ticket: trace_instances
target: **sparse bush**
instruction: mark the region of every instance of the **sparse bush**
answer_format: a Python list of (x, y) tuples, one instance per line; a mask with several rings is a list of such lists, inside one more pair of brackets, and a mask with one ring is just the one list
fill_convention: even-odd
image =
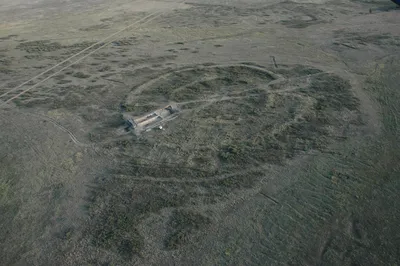
[(239, 146), (241, 145), (233, 144), (223, 145), (219, 153), (220, 158), (224, 160), (230, 160), (240, 155), (243, 151), (243, 147)]

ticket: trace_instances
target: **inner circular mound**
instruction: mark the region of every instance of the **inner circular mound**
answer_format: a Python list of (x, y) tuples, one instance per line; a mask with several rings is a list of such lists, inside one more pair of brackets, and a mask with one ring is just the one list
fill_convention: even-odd
[[(256, 170), (266, 164), (283, 164), (288, 160), (314, 150), (324, 151), (331, 141), (346, 138), (350, 127), (360, 125), (359, 102), (352, 94), (350, 84), (338, 76), (305, 66), (284, 66), (272, 72), (262, 67), (251, 64), (223, 65), (213, 65), (209, 64), (184, 68), (172, 71), (135, 88), (127, 98), (124, 104), (128, 113), (137, 117), (172, 103), (179, 107), (179, 115), (173, 120), (163, 123), (164, 130), (153, 130), (140, 135), (136, 140), (135, 149), (129, 151), (132, 157), (139, 161), (141, 166), (135, 170), (137, 175), (156, 176), (190, 179), (248, 169)], [(152, 167), (155, 162), (163, 167)]]

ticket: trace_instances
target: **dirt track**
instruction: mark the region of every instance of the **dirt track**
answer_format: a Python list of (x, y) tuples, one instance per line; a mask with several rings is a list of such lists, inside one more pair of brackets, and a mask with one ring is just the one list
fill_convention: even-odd
[[(3, 1), (0, 9), (0, 265), (400, 265), (399, 195), (400, 157), (400, 90), (400, 13), (390, 1), (326, 1), (322, 0), (278, 1), (243, 0), (143, 1), (79, 1), (59, 2), (46, 0), (34, 1)], [(152, 130), (137, 136), (125, 131), (121, 112), (141, 116), (171, 103), (177, 104), (180, 111), (176, 118), (163, 124), (163, 130)]]

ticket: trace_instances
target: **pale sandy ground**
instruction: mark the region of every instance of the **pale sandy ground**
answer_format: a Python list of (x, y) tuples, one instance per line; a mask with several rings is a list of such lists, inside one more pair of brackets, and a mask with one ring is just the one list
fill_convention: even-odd
[[(399, 195), (400, 157), (400, 111), (398, 104), (400, 97), (400, 12), (391, 1), (327, 1), (195, 0), (187, 1), (21, 0), (3, 0), (0, 9), (0, 265), (400, 265)], [(182, 113), (164, 126), (165, 130), (148, 132), (139, 137), (122, 133), (121, 104), (138, 116), (172, 102), (178, 102)]]

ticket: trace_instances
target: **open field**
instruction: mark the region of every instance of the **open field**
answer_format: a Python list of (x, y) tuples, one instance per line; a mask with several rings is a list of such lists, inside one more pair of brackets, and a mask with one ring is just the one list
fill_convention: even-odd
[[(0, 265), (358, 265), (400, 265), (400, 107), (400, 11), (390, 1), (345, 0), (341, 1), (317, 0), (270, 1), (252, 0), (134, 0), (4, 1), (0, 5)], [(126, 128), (127, 117), (138, 119), (171, 104), (178, 111), (172, 115), (164, 114), (151, 130), (141, 130), (140, 134)]]

